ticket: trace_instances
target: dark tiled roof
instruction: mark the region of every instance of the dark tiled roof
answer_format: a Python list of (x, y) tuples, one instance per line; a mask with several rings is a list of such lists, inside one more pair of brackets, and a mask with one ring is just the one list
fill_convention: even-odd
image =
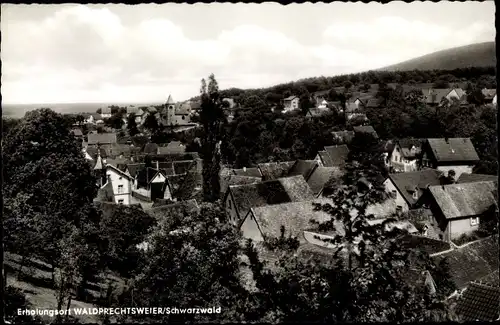
[(169, 184), (173, 193), (171, 194), (175, 196), (182, 184), (186, 175), (184, 174), (180, 174), (182, 175), (167, 175), (168, 184)]
[(186, 148), (181, 142), (177, 141), (173, 141), (169, 143), (168, 142), (167, 146), (163, 147), (162, 146), (158, 147), (158, 153), (161, 154), (180, 153), (185, 153), (186, 149)]
[(187, 172), (196, 162), (193, 160), (184, 160), (182, 161), (176, 161), (172, 162), (174, 172), (176, 173), (174, 174), (182, 174), (187, 173)]
[(315, 220), (321, 223), (331, 219), (331, 215), (321, 210), (317, 211), (314, 210), (313, 201), (305, 201), (301, 202), (291, 202), (280, 204), (257, 207), (251, 209), (254, 217), (258, 224), (260, 230), (264, 236), (279, 237), (280, 235), (281, 226), (285, 226), (285, 235), (286, 237), (290, 236), (298, 238), (299, 240), (303, 239), (302, 233), (306, 229), (310, 228), (311, 226), (310, 220)]
[(236, 206), (241, 218), (245, 217), (250, 208), (268, 205), (309, 200), (314, 198), (311, 190), (302, 176), (293, 176), (259, 183), (234, 186), (229, 187), (230, 190), (234, 199), (235, 206)]
[(185, 102), (187, 103), (182, 103), (176, 110), (175, 114), (178, 115), (189, 115), (189, 114), (191, 110), (191, 106), (189, 102)]
[(117, 168), (121, 171), (125, 171), (126, 170), (128, 165), (132, 163), (132, 162), (125, 158), (120, 158), (112, 159), (108, 158), (107, 160), (106, 158), (106, 164), (111, 165)]
[(467, 161), (475, 162), (480, 160), (470, 138), (452, 138), (448, 139), (440, 138), (435, 138), (433, 139), (427, 139), (431, 149), (434, 156), (438, 162)]
[(95, 134), (89, 133), (88, 136), (88, 143), (89, 145), (102, 144), (116, 144), (117, 142), (117, 137), (115, 133), (107, 133)]
[(498, 176), (495, 175), (477, 174), (462, 173), (458, 179), (457, 178), (457, 183), (469, 183), (487, 181), (498, 181)]
[[(407, 138), (405, 139), (401, 139), (397, 140), (398, 143), (401, 148), (403, 157), (408, 158), (415, 158), (417, 154), (421, 152), (421, 147), (423, 142), (424, 143), (426, 139), (421, 139)], [(414, 151), (411, 151), (412, 147), (416, 147)]]
[(294, 161), (288, 161), (284, 162), (262, 163), (257, 165), (261, 173), (262, 177), (264, 181), (277, 179), (283, 177), (287, 176), (290, 169), (295, 163)]
[(137, 174), (137, 182), (138, 186), (143, 187), (147, 187), (147, 186), (158, 172), (159, 171), (153, 168), (149, 167), (147, 168), (141, 169)]
[(494, 194), (497, 188), (497, 182), (493, 182), (483, 182), (456, 184), (436, 186), (429, 187), (430, 192), (443, 214), (447, 219), (451, 219), (479, 215), (485, 212), (498, 202), (497, 201)]
[[(432, 186), (441, 184), (440, 178), (442, 174), (440, 171), (432, 169), (427, 169), (419, 171), (405, 173), (401, 173), (389, 174), (389, 177), (395, 186), (402, 195), (407, 202), (411, 205), (416, 203), (423, 193), (427, 186)], [(413, 195), (415, 189), (417, 189), (417, 198), (414, 198)]]
[(415, 235), (405, 235), (398, 238), (398, 241), (402, 247), (409, 249), (413, 249), (422, 251), (428, 254), (434, 254), (445, 251), (450, 250), (451, 248), (450, 244), (446, 242), (439, 240), (432, 239), (428, 237)]
[(485, 277), (499, 269), (499, 257), (498, 234), (472, 243), (463, 247), (433, 257), (434, 262), (438, 265), (444, 258), (448, 262), (451, 278), (457, 289), (465, 288), (470, 282), (478, 280)]
[(338, 167), (317, 167), (310, 176), (307, 182), (310, 187), (312, 191), (315, 195), (319, 194), (327, 182), (333, 177), (340, 178), (343, 174)]
[(174, 195), (177, 199), (182, 200), (196, 199), (201, 200), (203, 181), (202, 173), (198, 171), (194, 163), (187, 172), (180, 183), (178, 188)]
[(314, 170), (318, 165), (317, 161), (313, 160), (297, 160), (290, 170), (288, 176), (293, 176), (302, 175), (306, 181), (307, 181), (309, 177)]
[(107, 149), (108, 157), (117, 157), (121, 155), (125, 156), (126, 157), (130, 157), (132, 154), (133, 150), (131, 146), (126, 144), (113, 144), (108, 148)]
[(327, 146), (326, 145), (325, 150), (330, 160), (329, 161), (325, 161), (323, 162), (325, 167), (332, 167), (344, 165), (348, 157), (349, 151), (347, 145), (339, 145), (337, 146)]
[(134, 178), (136, 177), (137, 173), (141, 170), (145, 168), (145, 164), (143, 163), (136, 163), (134, 164), (128, 164), (127, 167), (129, 174)]
[(99, 148), (92, 146), (86, 148), (86, 152), (91, 156), (93, 160), (96, 160), (98, 155), (98, 150), (102, 158), (107, 158), (107, 153), (105, 149), (103, 148)]
[(261, 173), (260, 175), (260, 170), (256, 167), (252, 168), (235, 169), (233, 170), (235, 174), (236, 175), (243, 176), (258, 177), (262, 177)]
[(477, 283), (471, 283), (467, 288), (467, 289), (458, 300), (455, 311), (463, 321), (493, 321), (498, 320), (500, 307), (500, 288)]
[(367, 133), (371, 134), (376, 138), (378, 138), (378, 135), (372, 126), (368, 125), (369, 126), (357, 126), (353, 127), (354, 132), (359, 133)]

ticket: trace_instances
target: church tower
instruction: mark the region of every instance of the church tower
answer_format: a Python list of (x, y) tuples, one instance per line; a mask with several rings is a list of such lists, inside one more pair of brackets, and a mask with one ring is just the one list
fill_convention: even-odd
[(167, 125), (171, 125), (175, 123), (175, 103), (170, 94), (169, 96), (166, 103), (167, 117)]

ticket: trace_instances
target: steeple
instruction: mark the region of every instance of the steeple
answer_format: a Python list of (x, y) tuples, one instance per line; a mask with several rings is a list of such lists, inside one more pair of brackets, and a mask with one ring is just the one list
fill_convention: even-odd
[(169, 95), (169, 96), (166, 103), (166, 104), (170, 105), (171, 103), (172, 105), (176, 103), (174, 102), (171, 95)]
[(104, 169), (104, 165), (100, 154), (100, 148), (98, 148), (98, 153), (97, 160), (95, 165), (94, 170), (100, 170)]

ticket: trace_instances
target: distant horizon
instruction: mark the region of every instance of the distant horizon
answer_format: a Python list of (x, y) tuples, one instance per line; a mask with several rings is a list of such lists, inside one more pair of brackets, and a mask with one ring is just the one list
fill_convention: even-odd
[(183, 101), (199, 94), (200, 80), (214, 74), (221, 88), (257, 89), (317, 76), (334, 76), (375, 70), (438, 51), (478, 43), (495, 41), (495, 4), (491, 2), (442, 2), (342, 3), (311, 3), (283, 5), (275, 3), (251, 4), (240, 3), (182, 4), (140, 4), (132, 7), (121, 4), (60, 4), (24, 5), (2, 4), (1, 22), (2, 36), (2, 94), (4, 102), (14, 104), (119, 103), (160, 102), (167, 99), (169, 93), (176, 101)]

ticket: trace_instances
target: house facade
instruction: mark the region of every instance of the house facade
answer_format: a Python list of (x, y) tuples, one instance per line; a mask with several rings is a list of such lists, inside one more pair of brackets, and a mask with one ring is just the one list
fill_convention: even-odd
[(439, 232), (438, 235), (441, 240), (450, 241), (458, 238), (465, 234), (469, 234), (478, 230), (482, 218), (491, 213), (497, 213), (497, 200), (496, 196), (497, 182), (479, 182), (471, 183), (430, 186), (428, 190), (418, 203), (431, 210), (437, 223)]
[(110, 118), (112, 116), (111, 112), (111, 108), (109, 107), (105, 107), (101, 109), (101, 118), (103, 119)]
[(126, 173), (111, 165), (106, 165), (106, 171), (107, 181), (111, 183), (113, 190), (114, 197), (115, 203), (120, 204), (129, 205), (131, 204), (132, 186), (132, 177)]
[(417, 139), (407, 139), (403, 140), (399, 140), (395, 142), (393, 151), (389, 155), (389, 165), (394, 168), (395, 172), (412, 172), (418, 170), (418, 156), (421, 152), (421, 146), (423, 140)]
[(290, 112), (299, 109), (299, 98), (296, 96), (291, 96), (289, 97), (288, 97), (283, 100), (284, 108), (284, 112)]
[(471, 173), (475, 165), (479, 162), (479, 158), (470, 138), (436, 138), (434, 139), (427, 139), (422, 145), (422, 157), (419, 163), (420, 168), (429, 168), (436, 169), (445, 173), (449, 173), (452, 169), (454, 171), (457, 178), (463, 173)]

